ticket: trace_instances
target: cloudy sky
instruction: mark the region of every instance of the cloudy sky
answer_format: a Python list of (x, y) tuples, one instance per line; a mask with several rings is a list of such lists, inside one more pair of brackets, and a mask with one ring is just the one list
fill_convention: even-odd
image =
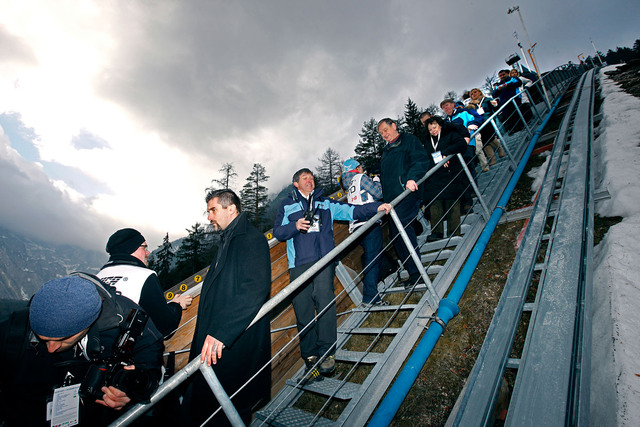
[[(166, 232), (176, 239), (197, 221), (205, 223), (203, 193), (224, 162), (232, 162), (238, 173), (235, 189), (241, 188), (254, 162), (266, 166), (271, 193), (279, 191), (299, 167), (316, 167), (320, 156), (330, 146), (346, 157), (352, 155), (364, 120), (400, 115), (409, 96), (422, 108), (442, 99), (444, 92), (477, 86), (505, 64), (504, 59), (517, 50), (514, 30), (526, 48), (526, 37), (517, 14), (506, 14), (512, 0), (394, 1), (150, 1), (62, 1), (0, 0), (0, 226), (48, 240), (77, 244), (100, 250), (113, 230), (128, 226), (138, 228), (154, 248)], [(569, 61), (576, 62), (578, 53), (593, 54), (592, 40), (600, 51), (630, 45), (640, 36), (637, 23), (640, 7), (638, 0), (582, 1), (523, 0), (518, 3), (541, 69), (546, 71)]]

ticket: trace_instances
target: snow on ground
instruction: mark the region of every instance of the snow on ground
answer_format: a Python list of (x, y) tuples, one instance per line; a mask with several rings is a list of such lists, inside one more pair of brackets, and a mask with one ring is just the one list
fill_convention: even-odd
[(618, 426), (640, 426), (640, 280), (640, 99), (624, 92), (603, 73), (615, 67), (608, 67), (600, 71), (601, 95), (604, 99), (601, 109), (603, 118), (598, 127), (594, 144), (596, 175), (595, 189), (607, 188), (611, 197), (596, 204), (596, 212), (602, 216), (622, 216), (622, 222), (610, 228), (606, 236), (595, 249), (593, 288), (593, 336), (592, 371), (591, 425), (611, 425), (614, 418)]

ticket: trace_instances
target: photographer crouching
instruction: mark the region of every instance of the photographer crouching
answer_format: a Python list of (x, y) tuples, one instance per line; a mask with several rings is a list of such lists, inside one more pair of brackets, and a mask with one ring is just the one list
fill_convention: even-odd
[(0, 425), (79, 425), (90, 426), (105, 425), (116, 419), (127, 405), (147, 400), (158, 385), (161, 373), (163, 344), (161, 335), (140, 307), (94, 277), (80, 274), (52, 280), (44, 284), (33, 297), (28, 308), (14, 312), (8, 321), (0, 325), (0, 359), (2, 370), (0, 377)]

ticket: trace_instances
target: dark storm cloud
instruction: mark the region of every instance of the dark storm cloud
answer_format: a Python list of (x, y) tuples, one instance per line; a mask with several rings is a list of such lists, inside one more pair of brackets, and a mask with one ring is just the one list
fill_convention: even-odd
[(0, 211), (1, 227), (41, 240), (61, 244), (72, 244), (96, 250), (100, 249), (106, 236), (114, 227), (113, 222), (91, 213), (83, 203), (76, 203), (52, 185), (45, 173), (36, 164), (26, 161), (9, 146), (9, 141), (0, 128), (0, 191)]
[[(447, 90), (458, 91), (482, 84), (485, 78), (504, 66), (504, 58), (518, 51), (512, 32), (517, 31), (526, 48), (526, 39), (517, 14), (507, 15), (511, 1), (484, 2), (476, 1), (440, 2), (408, 1), (308, 2), (272, 1), (251, 3), (195, 1), (128, 6), (121, 18), (121, 40), (116, 54), (99, 79), (98, 92), (131, 110), (148, 128), (160, 133), (169, 142), (217, 166), (223, 162), (248, 163), (263, 161), (276, 184), (285, 184), (290, 167), (303, 162), (314, 164), (320, 153), (329, 147), (338, 147), (342, 154), (349, 155), (365, 119), (400, 115), (409, 96), (422, 108), (440, 101)], [(610, 29), (613, 25), (622, 38), (636, 29), (629, 16), (638, 16), (636, 2), (554, 2), (547, 0), (519, 4), (543, 71), (566, 62), (590, 47), (588, 37), (593, 37), (601, 50), (611, 43)], [(282, 136), (255, 146), (248, 142), (268, 128)]]

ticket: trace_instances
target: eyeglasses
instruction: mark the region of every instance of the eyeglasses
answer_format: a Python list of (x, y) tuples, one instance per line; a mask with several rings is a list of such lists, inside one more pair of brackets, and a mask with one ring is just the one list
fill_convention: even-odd
[(146, 250), (148, 250), (148, 246), (147, 244), (143, 244), (139, 246), (143, 248)]

